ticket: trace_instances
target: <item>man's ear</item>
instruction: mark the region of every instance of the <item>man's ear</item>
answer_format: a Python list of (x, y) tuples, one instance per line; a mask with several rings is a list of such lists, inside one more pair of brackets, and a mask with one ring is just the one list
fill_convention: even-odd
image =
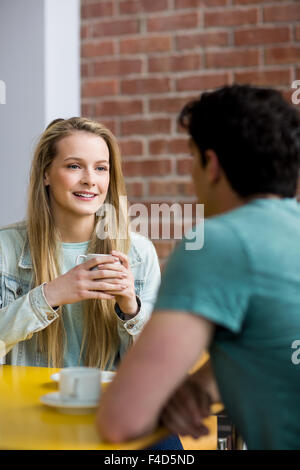
[(217, 155), (214, 150), (209, 149), (205, 151), (204, 155), (207, 163), (205, 164), (206, 173), (210, 183), (214, 183), (219, 181), (218, 180), (220, 179), (222, 173), (222, 169), (219, 163), (219, 160)]

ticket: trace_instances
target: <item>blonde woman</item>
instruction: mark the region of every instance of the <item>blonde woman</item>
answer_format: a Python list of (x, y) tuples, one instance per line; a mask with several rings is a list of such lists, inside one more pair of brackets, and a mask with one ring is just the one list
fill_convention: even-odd
[[(118, 147), (115, 139), (109, 130), (99, 123), (84, 118), (56, 119), (46, 129), (39, 140), (33, 159), (30, 177), (27, 220), (0, 229), (0, 273), (1, 277), (0, 294), (0, 339), (5, 345), (6, 356), (2, 362), (17, 365), (62, 367), (80, 365), (94, 366), (104, 369), (114, 369), (122, 356), (149, 318), (160, 281), (160, 270), (155, 248), (147, 238), (129, 232), (126, 212), (120, 203), (120, 196), (126, 195)], [(110, 204), (115, 210), (114, 224), (108, 224), (106, 237), (98, 237), (99, 219), (96, 214), (104, 204)], [(88, 253), (108, 254), (105, 260), (96, 257), (76, 266), (76, 256)]]

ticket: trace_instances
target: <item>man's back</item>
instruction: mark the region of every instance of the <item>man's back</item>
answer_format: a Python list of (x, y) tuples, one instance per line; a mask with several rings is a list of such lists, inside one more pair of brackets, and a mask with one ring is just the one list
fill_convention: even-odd
[[(210, 350), (213, 366), (223, 400), (229, 413), (250, 449), (269, 449), (300, 448), (300, 410), (298, 403), (300, 392), (300, 365), (292, 363), (292, 343), (300, 337), (300, 205), (293, 199), (257, 199), (252, 202), (225, 214), (206, 220), (204, 248), (198, 251), (185, 251), (183, 243), (170, 262), (165, 275), (168, 281), (161, 289), (156, 309), (165, 308), (184, 309), (200, 315), (214, 322), (218, 327)], [(184, 266), (185, 286), (177, 284), (179, 266)]]
[(229, 222), (242, 241), (248, 257), (250, 272), (249, 301), (239, 335), (223, 330), (217, 331), (216, 340), (211, 351), (222, 394), (236, 424), (243, 434), (250, 448), (299, 448), (300, 414), (299, 408), (300, 384), (300, 366), (292, 363), (292, 343), (300, 337), (300, 206), (293, 200), (274, 200), (259, 200), (233, 213)]

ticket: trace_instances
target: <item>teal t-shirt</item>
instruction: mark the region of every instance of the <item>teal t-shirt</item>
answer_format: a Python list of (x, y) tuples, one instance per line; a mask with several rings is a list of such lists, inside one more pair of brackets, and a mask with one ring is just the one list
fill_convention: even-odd
[(295, 340), (300, 340), (300, 206), (295, 199), (256, 199), (248, 204), (222, 215), (205, 220), (203, 249), (187, 251), (184, 238), (173, 254), (165, 270), (155, 309), (186, 310), (211, 320), (217, 327), (210, 351), (211, 358), (222, 399), (230, 416), (247, 444), (248, 449), (300, 449), (300, 364), (296, 364), (292, 359), (294, 351), (291, 346)]
[[(82, 302), (78, 302), (76, 303), (64, 305), (62, 317), (66, 334), (66, 341), (64, 355), (64, 367), (84, 365), (83, 358), (79, 361), (81, 346), (83, 331), (83, 313)], [(76, 266), (76, 257), (87, 252), (89, 242), (75, 243), (62, 243), (61, 247), (63, 256), (62, 273), (63, 274)]]

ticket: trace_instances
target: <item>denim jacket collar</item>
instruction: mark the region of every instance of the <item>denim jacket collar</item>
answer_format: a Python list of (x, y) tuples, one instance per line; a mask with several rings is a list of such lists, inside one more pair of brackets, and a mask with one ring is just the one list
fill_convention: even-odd
[(133, 267), (143, 262), (143, 260), (138, 249), (137, 248), (134, 243), (131, 243), (130, 248), (129, 254), (130, 262), (130, 267)]
[(32, 261), (29, 246), (28, 238), (26, 236), (26, 239), (23, 245), (22, 252), (19, 260), (18, 265), (20, 268), (28, 269), (32, 269)]
[[(25, 269), (33, 269), (31, 256), (29, 246), (28, 238), (26, 236), (26, 239), (23, 245), (22, 251), (18, 264), (19, 267)], [(132, 243), (131, 242), (129, 254), (130, 260), (130, 267), (133, 267), (143, 262), (143, 260), (139, 251), (136, 246)]]

